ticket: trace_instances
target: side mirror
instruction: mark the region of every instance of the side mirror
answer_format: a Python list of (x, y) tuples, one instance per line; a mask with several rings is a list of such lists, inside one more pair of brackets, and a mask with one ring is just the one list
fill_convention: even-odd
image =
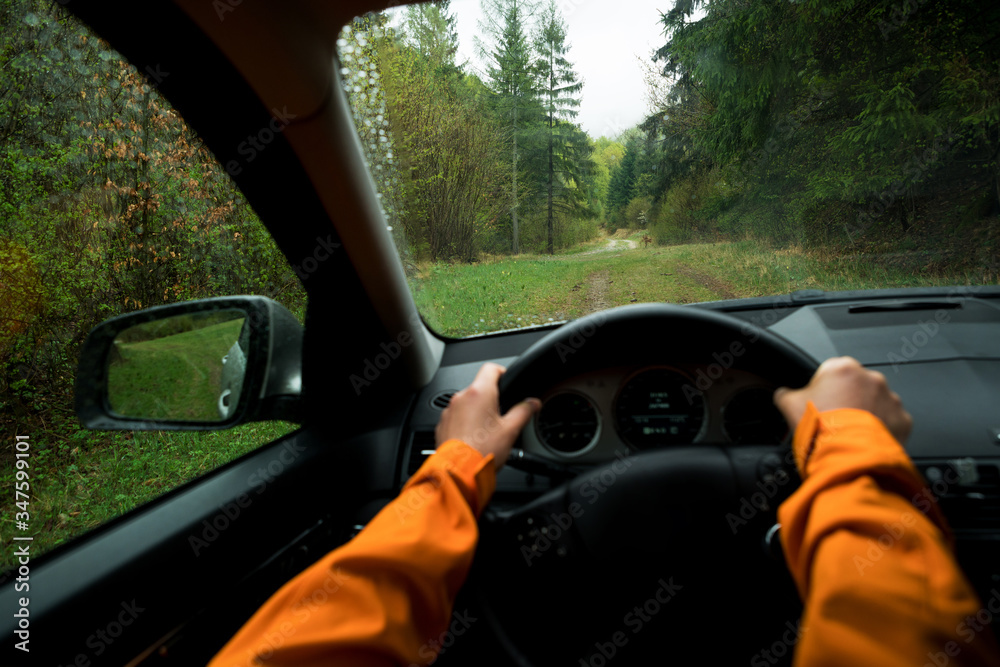
[(108, 319), (91, 331), (82, 348), (75, 387), (77, 414), (85, 428), (112, 430), (217, 430), (252, 421), (273, 420), (299, 421), (303, 328), (292, 314), (280, 304), (265, 297), (243, 296), (208, 299), (152, 308)]

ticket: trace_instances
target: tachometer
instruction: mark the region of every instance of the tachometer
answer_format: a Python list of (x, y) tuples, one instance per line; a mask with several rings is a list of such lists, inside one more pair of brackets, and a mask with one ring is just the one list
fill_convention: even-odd
[(670, 369), (658, 368), (641, 372), (628, 380), (619, 393), (615, 406), (616, 427), (621, 438), (636, 449), (646, 449), (660, 445), (688, 443), (694, 441), (701, 430), (705, 419), (705, 406), (702, 394), (686, 376)]
[(600, 424), (597, 410), (589, 400), (580, 394), (565, 392), (556, 395), (545, 401), (536, 418), (536, 431), (540, 440), (552, 450), (565, 454), (577, 454), (588, 448), (596, 439)]

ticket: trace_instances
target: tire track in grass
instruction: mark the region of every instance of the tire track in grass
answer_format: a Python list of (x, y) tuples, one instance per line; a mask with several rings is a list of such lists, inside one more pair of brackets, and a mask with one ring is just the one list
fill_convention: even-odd
[(589, 313), (597, 312), (612, 307), (611, 303), (608, 299), (608, 285), (610, 278), (610, 270), (603, 270), (588, 275), (587, 279), (586, 312)]
[(675, 265), (675, 271), (680, 274), (704, 287), (716, 295), (718, 299), (731, 299), (738, 298), (732, 285), (728, 282), (718, 277), (714, 276), (698, 271), (683, 263), (679, 262)]
[[(673, 303), (684, 304), (732, 298), (736, 295), (731, 284), (720, 278), (698, 270), (676, 257), (670, 249), (653, 252), (640, 252), (611, 261), (593, 261), (595, 270), (588, 277), (591, 285), (590, 294), (599, 294), (588, 307), (588, 311), (599, 303), (606, 303), (608, 307), (637, 303)], [(595, 283), (604, 287), (599, 292), (594, 288)]]
[(680, 246), (609, 251), (560, 257), (530, 256), (473, 265), (440, 265), (422, 275), (416, 297), (433, 328), (448, 335), (464, 336), (531, 325), (543, 325), (630, 303), (694, 303), (735, 297), (737, 290), (732, 284), (710, 272), (716, 270), (712, 265), (692, 258), (689, 251)]

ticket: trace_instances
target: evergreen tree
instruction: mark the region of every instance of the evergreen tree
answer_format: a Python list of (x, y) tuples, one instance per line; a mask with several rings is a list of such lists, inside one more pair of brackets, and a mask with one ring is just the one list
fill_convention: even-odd
[(586, 135), (579, 131), (571, 122), (577, 115), (583, 86), (567, 57), (569, 46), (566, 41), (566, 26), (553, 0), (544, 11), (535, 40), (536, 61), (535, 68), (544, 116), (542, 135), (544, 136), (543, 167), (546, 202), (547, 232), (547, 253), (554, 254), (554, 211), (557, 206), (570, 210), (574, 210), (581, 200), (582, 191), (575, 187), (590, 162), (591, 149)]
[(617, 220), (621, 213), (635, 195), (635, 185), (637, 176), (636, 169), (636, 162), (642, 147), (638, 135), (633, 134), (626, 140), (624, 155), (619, 164), (612, 169), (607, 198), (607, 205), (612, 221)]
[(455, 70), (458, 45), (457, 20), (450, 12), (450, 0), (437, 0), (429, 3), (409, 5), (406, 8), (404, 30), (408, 44), (416, 51), (436, 66)]
[(520, 253), (518, 209), (520, 194), (518, 182), (522, 165), (519, 147), (526, 130), (539, 118), (540, 111), (532, 68), (532, 56), (527, 34), (527, 23), (535, 11), (535, 6), (525, 0), (482, 0), (483, 20), (479, 27), (489, 41), (477, 40), (481, 56), (486, 65), (486, 83), (492, 93), (494, 108), (503, 119), (508, 131), (513, 179), (511, 189), (512, 251), (515, 255)]

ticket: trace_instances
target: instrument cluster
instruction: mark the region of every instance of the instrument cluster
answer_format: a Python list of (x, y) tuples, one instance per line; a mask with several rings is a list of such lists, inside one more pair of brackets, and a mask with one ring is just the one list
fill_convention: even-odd
[(787, 424), (771, 400), (775, 385), (751, 373), (712, 365), (624, 367), (588, 373), (562, 383), (541, 397), (544, 405), (524, 431), (524, 449), (554, 458), (598, 462), (625, 450), (636, 452), (671, 446), (699, 443), (740, 444), (779, 444), (789, 436)]

